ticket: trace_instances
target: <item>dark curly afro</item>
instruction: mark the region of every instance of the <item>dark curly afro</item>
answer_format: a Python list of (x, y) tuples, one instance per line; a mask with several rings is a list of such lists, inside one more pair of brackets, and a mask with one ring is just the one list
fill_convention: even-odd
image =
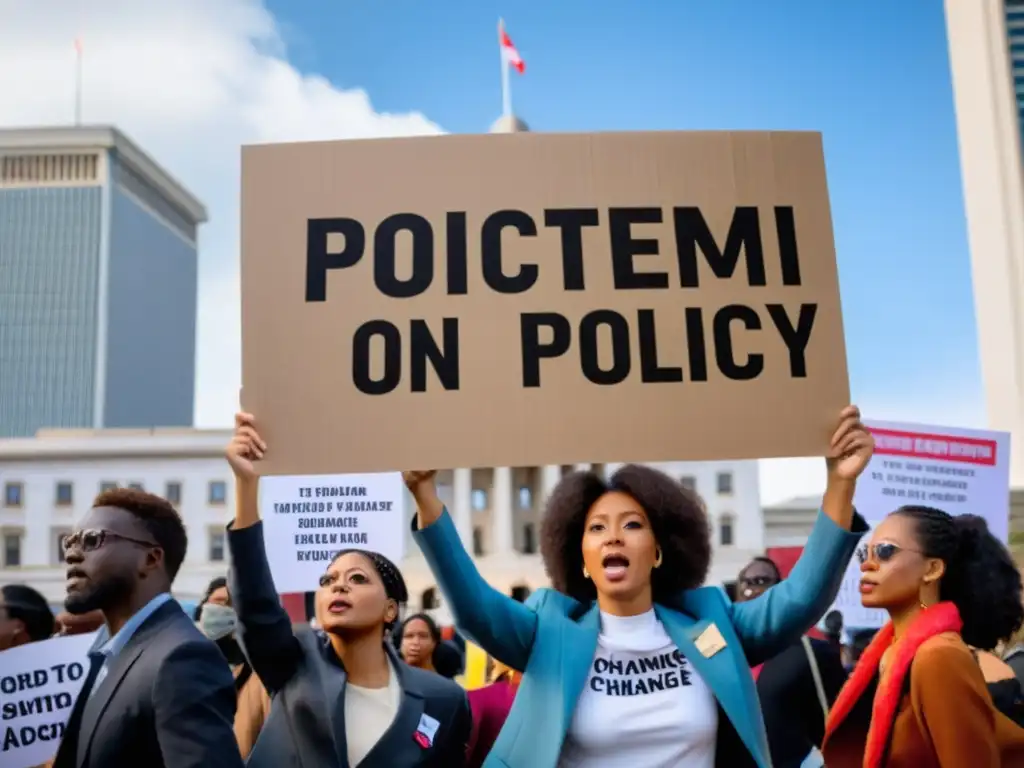
[(1023, 591), (1021, 574), (1009, 551), (989, 530), (984, 518), (968, 514), (953, 516), (939, 509), (923, 506), (903, 506), (892, 514), (910, 518), (915, 524), (919, 548), (925, 556), (940, 559), (946, 564), (946, 571), (940, 582), (940, 600), (953, 602), (958, 608), (963, 624), (961, 634), (965, 643), (983, 650), (991, 650), (1018, 631), (1024, 623)]
[(581, 602), (587, 603), (597, 598), (593, 582), (583, 576), (582, 542), (586, 517), (593, 504), (606, 493), (616, 491), (624, 493), (636, 500), (646, 513), (656, 540), (662, 551), (663, 565), (652, 572), (652, 589), (654, 602), (663, 602), (667, 597), (702, 585), (707, 575), (711, 556), (710, 528), (702, 499), (694, 492), (664, 473), (642, 465), (624, 465), (607, 480), (593, 472), (574, 472), (566, 475), (556, 487), (547, 502), (541, 537), (541, 551), (547, 572), (555, 589)]

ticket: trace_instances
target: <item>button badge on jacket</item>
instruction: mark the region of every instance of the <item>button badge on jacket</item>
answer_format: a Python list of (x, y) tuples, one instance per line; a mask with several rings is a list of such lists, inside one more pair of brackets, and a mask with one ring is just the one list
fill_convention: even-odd
[(438, 720), (426, 714), (422, 714), (416, 731), (414, 737), (417, 743), (424, 749), (428, 749), (433, 745), (433, 741), (440, 724)]
[(706, 658), (711, 658), (726, 647), (726, 642), (717, 626), (712, 622), (695, 640), (696, 649)]

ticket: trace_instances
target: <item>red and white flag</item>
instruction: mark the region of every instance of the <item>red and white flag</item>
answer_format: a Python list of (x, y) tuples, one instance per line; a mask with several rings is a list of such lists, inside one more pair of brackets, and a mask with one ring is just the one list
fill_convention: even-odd
[(525, 63), (507, 33), (505, 29), (503, 21), (499, 21), (499, 43), (502, 53), (507, 65), (515, 69), (519, 74), (523, 74), (525, 70)]

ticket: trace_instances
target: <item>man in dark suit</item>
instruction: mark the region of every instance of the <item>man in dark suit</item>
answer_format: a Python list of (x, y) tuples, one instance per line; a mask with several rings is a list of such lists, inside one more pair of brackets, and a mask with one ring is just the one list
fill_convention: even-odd
[(217, 647), (204, 637), (170, 594), (171, 585), (185, 557), (188, 539), (181, 519), (174, 507), (159, 497), (132, 489), (117, 489), (101, 493), (79, 527), (63, 541), (67, 572), (66, 610), (75, 615), (102, 609), (106, 623), (89, 655), (89, 672), (67, 723), (53, 768), (127, 768), (136, 765), (152, 768), (241, 768), (243, 764), (232, 730), (236, 699), (231, 671)]
[[(808, 637), (801, 643), (795, 644), (764, 664), (757, 681), (757, 688), (762, 708), (773, 764), (777, 768), (798, 768), (803, 765), (812, 749), (820, 747), (824, 736), (826, 712), (834, 702), (847, 677), (842, 664), (839, 650), (827, 641)], [(813, 668), (818, 668), (816, 680)]]
[[(799, 768), (805, 764), (813, 764), (818, 755), (809, 758), (820, 746), (824, 735), (826, 715), (846, 679), (838, 644), (807, 636), (753, 670), (762, 711), (773, 765), (777, 768)], [(767, 557), (755, 557), (740, 573), (737, 583), (737, 601), (742, 602), (759, 597), (782, 581), (781, 572), (776, 563)], [(835, 629), (835, 617), (830, 614), (829, 629)]]

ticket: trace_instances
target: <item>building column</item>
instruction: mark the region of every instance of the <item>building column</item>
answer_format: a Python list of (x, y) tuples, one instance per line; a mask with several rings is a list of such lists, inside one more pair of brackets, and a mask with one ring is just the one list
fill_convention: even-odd
[(461, 468), (453, 470), (453, 502), (452, 517), (457, 531), (464, 547), (468, 552), (473, 553), (472, 495), (472, 470), (468, 468)]
[(1018, 105), (1022, 96), (1014, 91), (1014, 75), (1007, 51), (1008, 35), (1004, 0), (978, 0), (968, 3), (944, 0), (964, 202), (971, 262), (979, 354), (990, 428), (1010, 432), (1010, 488), (1024, 487), (1024, 451), (1017, 448), (1024, 437), (1024, 240), (1024, 178), (1021, 174), (1022, 159)]
[(540, 505), (546, 505), (547, 501), (554, 489), (560, 481), (562, 474), (560, 465), (545, 465), (542, 469)]
[(496, 467), (493, 471), (492, 493), (493, 497), (491, 507), (493, 515), (492, 520), (492, 543), (495, 554), (508, 554), (514, 551), (513, 511), (512, 504), (512, 471), (510, 467)]

